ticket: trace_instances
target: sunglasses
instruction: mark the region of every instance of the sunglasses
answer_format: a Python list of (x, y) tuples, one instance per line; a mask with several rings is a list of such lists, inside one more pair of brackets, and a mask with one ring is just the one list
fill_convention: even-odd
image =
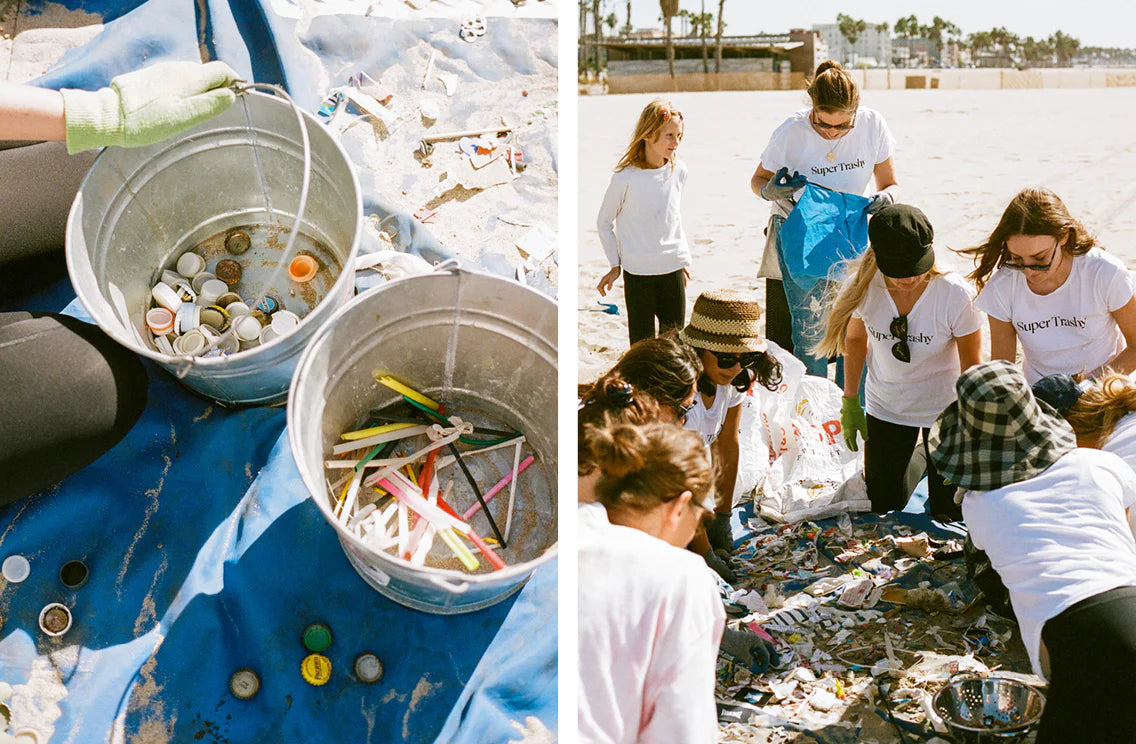
[(889, 327), (890, 333), (899, 340), (894, 344), (891, 349), (893, 357), (897, 360), (904, 363), (910, 363), (911, 359), (910, 348), (907, 341), (908, 323), (907, 315), (902, 315), (893, 319)]
[(675, 407), (676, 421), (684, 423), (686, 418), (689, 413), (697, 405), (697, 398), (695, 398), (687, 405)]
[[(1022, 262), (1005, 258), (1001, 261), (1000, 266), (1017, 271), (1033, 270), (1032, 271), (1044, 272), (1049, 270), (1055, 261), (1057, 254), (1057, 249), (1060, 243), (1059, 239), (1055, 238), (1055, 243), (1053, 248), (1050, 253), (1049, 259), (1046, 263), (1032, 264), (1026, 264)], [(1012, 255), (1007, 250), (1005, 254)]]
[(832, 124), (818, 120), (815, 111), (810, 114), (810, 120), (813, 126), (819, 129), (834, 131), (839, 131), (846, 132), (852, 130), (855, 126), (854, 121), (854, 117), (844, 124)]
[(710, 353), (714, 356), (720, 369), (729, 369), (740, 364), (743, 367), (748, 367), (752, 365), (760, 354), (759, 352), (743, 353), (744, 354), (716, 352), (712, 351)]

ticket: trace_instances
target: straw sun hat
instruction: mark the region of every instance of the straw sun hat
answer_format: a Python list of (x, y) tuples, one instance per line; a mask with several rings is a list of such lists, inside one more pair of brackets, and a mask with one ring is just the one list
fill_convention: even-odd
[(760, 306), (754, 294), (731, 290), (714, 290), (701, 293), (695, 302), (689, 324), (679, 332), (679, 339), (692, 347), (714, 352), (742, 354), (765, 351), (767, 347), (765, 339), (760, 334)]
[(1071, 427), (1050, 405), (1035, 398), (1021, 370), (1005, 360), (995, 360), (974, 366), (963, 372), (957, 383), (958, 399), (944, 410), (932, 426), (928, 442), (933, 462), (947, 480), (968, 490), (987, 491), (1026, 480), (1041, 473), (1076, 446), (1075, 436)]

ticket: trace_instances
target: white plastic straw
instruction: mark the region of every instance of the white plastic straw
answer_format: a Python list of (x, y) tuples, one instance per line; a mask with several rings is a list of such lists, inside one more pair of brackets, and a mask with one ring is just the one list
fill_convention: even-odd
[(419, 425), (387, 432), (362, 439), (342, 443), (333, 446), (332, 454), (337, 455), (360, 449), (367, 449), (382, 443), (410, 438), (423, 434), (429, 427), (425, 425)]
[[(481, 454), (511, 446), (515, 443), (523, 443), (526, 441), (524, 436), (519, 436), (518, 438), (480, 449), (470, 451), (461, 453), (463, 459), (473, 455)], [(445, 455), (438, 458), (435, 463), (435, 471), (454, 464), (457, 460), (451, 455)]]
[(518, 442), (515, 449), (512, 477), (510, 483), (510, 490), (504, 535), (506, 543), (511, 541), (511, 523), (513, 514), (521, 452), (521, 444)]
[(393, 473), (406, 464), (414, 462), (432, 450), (438, 449), (458, 439), (466, 430), (467, 426), (457, 427), (455, 431), (433, 442), (427, 446), (415, 452), (400, 458), (396, 458), (392, 464), (368, 476), (362, 483), (366, 486), (372, 486)]

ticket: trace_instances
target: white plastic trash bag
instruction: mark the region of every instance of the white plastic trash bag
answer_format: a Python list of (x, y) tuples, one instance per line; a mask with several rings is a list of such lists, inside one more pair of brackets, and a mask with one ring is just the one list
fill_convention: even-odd
[(770, 341), (769, 350), (783, 365), (783, 380), (778, 392), (772, 392), (756, 383), (743, 403), (739, 432), (740, 454), (734, 501), (751, 493), (762, 518), (783, 522), (826, 518), (840, 513), (871, 510), (862, 475), (862, 452), (851, 452), (844, 443), (839, 415), (842, 391), (828, 379), (804, 374), (804, 364)]

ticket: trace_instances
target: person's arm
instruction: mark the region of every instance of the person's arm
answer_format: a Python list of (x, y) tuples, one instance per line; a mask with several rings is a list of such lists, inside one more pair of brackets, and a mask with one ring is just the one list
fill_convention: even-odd
[(845, 332), (844, 349), (844, 386), (843, 391), (844, 397), (858, 397), (861, 377), (867, 353), (868, 337), (865, 324), (862, 319), (853, 317), (849, 319), (848, 325)]
[(991, 360), (1005, 360), (1012, 363), (1016, 362), (1017, 352), (1017, 336), (1011, 323), (988, 316), (991, 338)]
[(889, 157), (887, 159), (875, 165), (873, 171), (873, 175), (877, 192), (882, 192), (886, 191), (892, 196), (893, 200), (898, 199), (898, 183), (896, 177), (893, 158)]
[(611, 268), (600, 280), (596, 288), (603, 297), (611, 289), (621, 273), (621, 264), (618, 239), (615, 230), (615, 223), (627, 194), (627, 186), (614, 174), (606, 191), (597, 216), (596, 225), (602, 248)]
[(972, 366), (981, 363), (981, 329), (977, 331), (955, 339), (960, 363), (960, 369), (963, 373)]
[[(1122, 307), (1111, 313), (1125, 339), (1126, 347), (1104, 366), (1108, 366), (1114, 371), (1121, 374), (1127, 375), (1136, 369), (1136, 296)], [(1092, 377), (1096, 377), (1103, 371), (1103, 367), (1090, 373)]]
[(718, 467), (718, 476), (716, 484), (717, 513), (729, 513), (732, 509), (732, 501), (737, 478), (740, 449), (739, 440), (739, 430), (742, 405), (740, 403), (728, 409), (721, 432), (712, 446), (713, 455)]
[(65, 138), (64, 99), (59, 91), (36, 87), (31, 85), (0, 82), (0, 141), (61, 141)]
[(765, 169), (759, 161), (751, 180), (751, 189), (755, 195), (761, 197), (761, 191), (769, 182), (774, 177), (774, 173)]

